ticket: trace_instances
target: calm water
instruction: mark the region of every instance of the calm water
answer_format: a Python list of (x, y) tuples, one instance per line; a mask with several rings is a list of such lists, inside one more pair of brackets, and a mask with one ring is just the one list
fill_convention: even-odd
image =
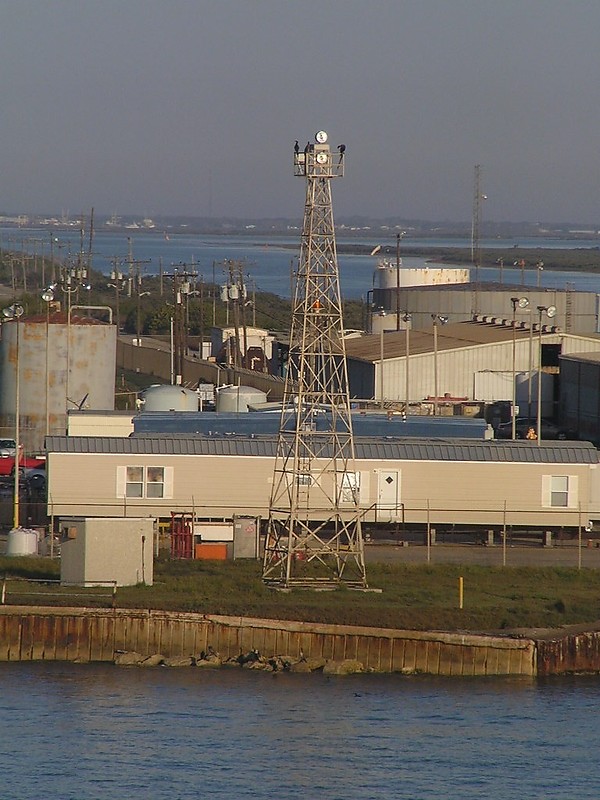
[[(165, 272), (180, 264), (190, 264), (207, 281), (223, 282), (225, 275), (223, 263), (227, 259), (245, 261), (248, 286), (289, 298), (291, 265), (298, 252), (300, 234), (278, 242), (295, 245), (294, 250), (278, 245), (265, 245), (265, 237), (258, 239), (242, 236), (171, 235), (167, 241), (162, 233), (142, 233), (131, 231), (133, 259), (147, 262), (142, 267), (145, 274), (158, 274), (161, 261)], [(378, 259), (370, 256), (340, 254), (338, 258), (342, 294), (349, 299), (364, 298), (373, 285), (373, 275)], [(19, 252), (22, 246), (26, 252), (49, 255), (51, 232), (47, 229), (28, 229), (0, 228), (1, 246)], [(127, 233), (98, 232), (94, 238), (93, 267), (108, 275), (111, 270), (111, 259), (115, 257), (126, 260), (128, 252)], [(597, 275), (547, 270), (540, 274), (541, 287), (562, 289), (568, 283), (577, 289), (600, 292), (600, 280)], [(519, 241), (521, 247), (598, 249), (598, 240), (575, 240), (534, 239)], [(76, 254), (79, 249), (79, 231), (53, 231), (57, 241), (54, 247), (55, 258), (64, 259), (68, 253)], [(424, 240), (410, 239), (406, 246), (470, 247), (470, 241), (456, 239)], [(506, 248), (507, 264), (512, 264), (511, 250), (516, 242), (493, 239), (482, 243), (483, 247)], [(501, 279), (507, 284), (521, 284), (521, 269), (506, 266)], [(501, 281), (499, 269), (481, 269), (479, 278), (482, 282)], [(426, 263), (423, 258), (403, 257), (405, 267), (422, 267)], [(526, 270), (524, 275), (525, 285), (536, 286), (538, 276), (536, 270)], [(346, 240), (355, 243), (374, 245), (380, 243), (376, 234), (371, 238)], [(126, 273), (127, 269), (124, 264), (119, 268)], [(347, 241), (339, 236), (338, 243)], [(470, 275), (475, 281), (475, 270)]]
[(546, 681), (476, 679), (470, 680), (364, 676), (334, 678), (221, 671), (142, 669), (56, 664), (0, 664), (0, 797), (12, 800), (119, 798), (153, 800), (276, 798), (280, 800), (417, 800), (442, 799), (531, 800), (596, 800), (600, 795), (600, 766), (598, 759), (600, 680), (584, 678)]

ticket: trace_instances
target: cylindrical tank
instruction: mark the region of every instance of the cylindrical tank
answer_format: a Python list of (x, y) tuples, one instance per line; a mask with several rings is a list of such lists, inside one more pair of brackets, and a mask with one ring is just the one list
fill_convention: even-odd
[(267, 394), (260, 390), (252, 387), (244, 386), (232, 386), (223, 388), (218, 391), (216, 406), (217, 412), (248, 412), (248, 406), (267, 402)]
[(116, 327), (88, 317), (80, 317), (73, 313), (69, 322), (64, 312), (4, 322), (1, 327), (0, 354), (0, 435), (14, 435), (17, 380), (17, 366), (19, 379), (20, 439), (27, 451), (42, 451), (46, 433), (64, 435), (67, 428), (67, 411), (81, 409), (114, 410), (114, 399), (116, 360)]
[(6, 555), (14, 557), (23, 556), (36, 555), (38, 550), (38, 536), (36, 532), (28, 529), (20, 528), (16, 528), (9, 531), (7, 538), (7, 546)]
[(143, 411), (198, 411), (198, 395), (196, 391), (175, 385), (154, 385), (149, 387), (140, 394), (144, 402), (143, 407)]
[(418, 286), (444, 285), (468, 283), (470, 272), (468, 268), (428, 267), (404, 267), (401, 262), (399, 271), (395, 263), (384, 261), (379, 263), (375, 272), (375, 283), (378, 288), (383, 290)]

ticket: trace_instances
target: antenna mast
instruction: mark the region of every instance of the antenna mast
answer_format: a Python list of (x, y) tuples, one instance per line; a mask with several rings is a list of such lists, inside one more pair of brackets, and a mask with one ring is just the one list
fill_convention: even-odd
[(481, 193), (481, 165), (475, 165), (474, 170), (474, 184), (471, 247), (471, 260), (475, 270), (475, 293), (473, 314), (479, 313), (479, 289), (481, 262), (481, 232), (482, 210), (482, 200), (487, 198)]
[(306, 196), (299, 262), (294, 281), (290, 350), (276, 454), (263, 566), (263, 582), (276, 588), (336, 588), (342, 585), (358, 589), (367, 589), (359, 498), (359, 477), (356, 468), (343, 329), (342, 309), (331, 197), (331, 178), (344, 176), (345, 145), (338, 146), (338, 153), (332, 153), (324, 131), (319, 131), (302, 152), (296, 143), (294, 154), (294, 175), (306, 179)]

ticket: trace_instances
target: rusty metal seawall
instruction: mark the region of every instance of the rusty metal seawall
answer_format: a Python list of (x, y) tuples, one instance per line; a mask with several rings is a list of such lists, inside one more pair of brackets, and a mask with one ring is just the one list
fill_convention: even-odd
[(226, 658), (256, 649), (265, 655), (285, 654), (293, 657), (322, 658), (330, 660), (356, 659), (367, 669), (383, 672), (421, 673), (448, 676), (489, 676), (496, 675), (533, 676), (537, 675), (536, 646), (532, 639), (451, 633), (421, 632), (220, 616), (161, 611), (15, 607), (0, 607), (0, 661), (58, 660), (83, 662), (112, 661), (116, 651), (135, 651), (145, 655), (159, 653), (166, 657), (195, 656), (210, 646)]
[(562, 632), (559, 634), (550, 634), (536, 640), (538, 669), (538, 675), (543, 676), (579, 673), (600, 673), (600, 631), (596, 630), (583, 631)]

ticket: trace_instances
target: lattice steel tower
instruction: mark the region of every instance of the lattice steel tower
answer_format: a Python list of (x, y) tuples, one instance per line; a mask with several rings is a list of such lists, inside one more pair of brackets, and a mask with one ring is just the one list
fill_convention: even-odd
[(353, 588), (367, 589), (359, 498), (359, 477), (356, 470), (343, 329), (342, 309), (331, 197), (331, 178), (344, 176), (345, 146), (341, 145), (332, 154), (325, 131), (318, 131), (314, 143), (301, 150), (296, 142), (294, 153), (294, 175), (306, 179), (306, 196), (299, 262), (294, 285), (289, 357), (280, 427), (278, 437), (263, 567), (263, 582), (278, 588), (333, 588), (343, 585)]

